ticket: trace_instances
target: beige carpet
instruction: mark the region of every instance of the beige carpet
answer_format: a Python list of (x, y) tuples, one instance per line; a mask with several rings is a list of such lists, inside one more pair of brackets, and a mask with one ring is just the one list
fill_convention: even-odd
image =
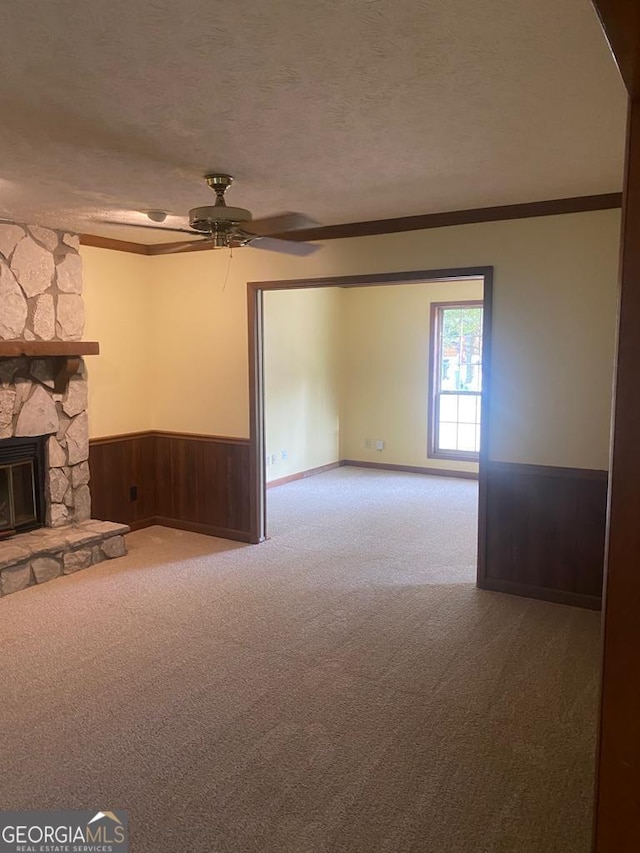
[(157, 527), (129, 536), (129, 556), (0, 600), (0, 808), (129, 809), (133, 853), (531, 853), (589, 853), (598, 662), (598, 614), (474, 589), (476, 484), (465, 481), (344, 469), (269, 491), (271, 541), (250, 547)]

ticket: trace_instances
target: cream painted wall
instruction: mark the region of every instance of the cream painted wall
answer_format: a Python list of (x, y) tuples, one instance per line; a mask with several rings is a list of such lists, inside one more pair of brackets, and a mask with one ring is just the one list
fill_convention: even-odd
[[(340, 325), (343, 290), (339, 288), (321, 288), (312, 290), (274, 291), (264, 294), (264, 360), (266, 447), (269, 463), (266, 470), (268, 481), (335, 462), (339, 460), (340, 374), (342, 363)], [(286, 460), (282, 459), (282, 450), (286, 451)]]
[[(341, 458), (346, 459), (465, 471), (478, 471), (478, 464), (427, 458), (427, 428), (430, 349), (430, 311), (432, 302), (482, 300), (482, 281), (460, 281), (349, 289), (344, 291), (343, 310), (344, 348), (341, 417)], [(386, 445), (382, 451), (375, 450), (374, 439), (383, 439)], [(364, 439), (370, 439), (371, 449), (365, 449)]]
[(151, 429), (155, 379), (152, 346), (154, 320), (154, 302), (148, 284), (148, 257), (83, 246), (80, 251), (83, 260), (84, 294), (86, 319), (84, 336), (85, 340), (97, 340), (100, 344), (100, 355), (84, 359), (89, 375), (89, 413), (91, 438)]
[[(235, 250), (224, 287), (229, 254), (225, 251), (142, 258), (126, 256), (123, 266), (146, 264), (149, 294), (157, 326), (153, 352), (156, 383), (152, 427), (172, 430), (248, 437), (248, 414), (246, 281), (319, 277), (404, 270), (491, 265), (495, 266), (493, 355), (490, 457), (495, 460), (606, 469), (613, 365), (620, 211), (600, 211), (506, 222), (484, 223), (388, 235), (328, 241), (316, 255), (300, 259), (248, 248)], [(101, 412), (98, 422), (125, 431), (137, 428), (141, 412), (132, 399), (130, 417)], [(129, 306), (127, 287), (119, 288), (124, 301), (111, 309), (114, 324)], [(109, 399), (117, 400), (115, 362), (111, 375), (105, 375)], [(97, 322), (91, 301), (94, 288), (89, 283), (87, 309)], [(117, 371), (123, 377), (124, 359), (118, 360)], [(92, 395), (102, 394), (94, 381)], [(149, 320), (139, 308), (143, 326)]]

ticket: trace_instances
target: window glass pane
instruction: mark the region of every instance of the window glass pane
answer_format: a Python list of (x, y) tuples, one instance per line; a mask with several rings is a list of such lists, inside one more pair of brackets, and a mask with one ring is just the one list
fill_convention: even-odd
[(459, 397), (456, 395), (441, 395), (439, 408), (440, 422), (445, 421), (454, 422), (458, 420), (458, 403)]
[(440, 372), (441, 390), (466, 390), (481, 391), (482, 318), (483, 312), (482, 306), (462, 308), (441, 308), (441, 332), (440, 351), (441, 363)]
[(459, 407), (458, 420), (463, 423), (471, 424), (475, 424), (477, 419), (477, 397), (474, 395), (466, 395), (459, 397)]
[(33, 463), (30, 461), (12, 465), (12, 477), (15, 524), (18, 525), (25, 524), (36, 520), (36, 515), (34, 499), (33, 470)]
[(466, 424), (459, 424), (458, 429), (458, 450), (476, 452), (476, 429), (474, 425)]
[(451, 391), (459, 390), (459, 381), (460, 371), (459, 354), (452, 348), (448, 348), (443, 354), (441, 368), (441, 389)]
[(439, 449), (446, 450), (457, 450), (457, 424), (453, 423), (441, 422), (439, 425)]
[(436, 409), (438, 420), (438, 445), (436, 450), (475, 453), (479, 452), (479, 435), (482, 383), (482, 335), (483, 307), (462, 304), (439, 307), (439, 340), (434, 343), (434, 349), (439, 355), (439, 362), (436, 366), (437, 385), (435, 391), (437, 396)]

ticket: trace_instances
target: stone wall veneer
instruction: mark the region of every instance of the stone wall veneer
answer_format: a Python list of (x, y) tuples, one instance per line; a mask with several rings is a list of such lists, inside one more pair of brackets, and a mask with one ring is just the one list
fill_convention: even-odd
[[(45, 491), (47, 502), (46, 525), (57, 526), (87, 520), (90, 516), (90, 501), (88, 484), (88, 442), (87, 387), (84, 365), (70, 380), (64, 395), (54, 393), (55, 361), (49, 358), (36, 359), (18, 358), (0, 361), (0, 439), (18, 436), (50, 435)], [(0, 339), (59, 340), (79, 340), (84, 328), (84, 310), (82, 298), (82, 265), (77, 237), (38, 226), (22, 226), (15, 224), (0, 224)], [(85, 462), (81, 474), (74, 474), (74, 467)]]
[(79, 254), (79, 241), (77, 236), (39, 227), (0, 223), (0, 340), (20, 339), (37, 340), (81, 340), (84, 324), (84, 309), (82, 299), (82, 260)]
[(2, 310), (0, 314), (0, 339), (14, 339), (19, 338), (24, 334), (28, 309), (26, 296), (18, 284), (11, 270), (0, 261), (0, 303)]
[[(123, 536), (129, 530), (125, 526), (91, 520), (87, 396), (87, 382), (83, 361), (62, 394), (55, 392), (56, 361), (52, 358), (20, 358), (0, 359), (0, 440), (20, 436), (48, 436), (45, 469), (46, 527), (0, 541), (0, 595), (5, 595), (126, 553)], [(0, 340), (81, 341), (84, 327), (84, 307), (82, 297), (82, 263), (77, 235), (59, 232), (43, 227), (0, 223)]]

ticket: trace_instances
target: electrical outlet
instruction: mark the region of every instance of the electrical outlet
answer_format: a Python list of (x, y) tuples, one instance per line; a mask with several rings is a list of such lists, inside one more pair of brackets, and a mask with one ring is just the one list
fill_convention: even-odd
[(281, 450), (281, 460), (283, 461), (287, 460), (288, 455), (288, 451), (286, 450)]
[(367, 449), (371, 449), (372, 444), (370, 438), (365, 438), (364, 441), (364, 448)]
[(375, 441), (375, 449), (378, 451), (383, 451), (384, 449), (385, 444), (384, 440), (379, 439)]
[(138, 497), (138, 492), (137, 487), (137, 485), (130, 486), (130, 501), (132, 502), (137, 501)]

